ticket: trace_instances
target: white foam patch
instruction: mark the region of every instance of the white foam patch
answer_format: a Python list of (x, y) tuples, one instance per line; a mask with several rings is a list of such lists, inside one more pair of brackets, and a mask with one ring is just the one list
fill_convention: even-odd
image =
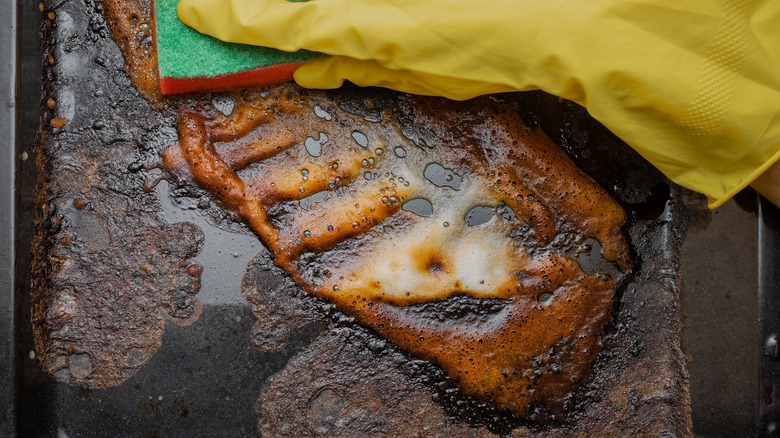
[(405, 174), (413, 186), (425, 188), (415, 195), (429, 199), (435, 207), (431, 218), (418, 218), (409, 229), (388, 236), (388, 240), (377, 245), (363, 257), (361, 263), (353, 265), (340, 286), (340, 290), (356, 290), (369, 299), (380, 298), (419, 302), (444, 299), (458, 292), (481, 298), (494, 298), (506, 296), (506, 285), (513, 284), (514, 274), (528, 257), (509, 237), (513, 225), (494, 217), (488, 222), (477, 227), (469, 227), (465, 221), (466, 212), (474, 206), (482, 204), (497, 205), (497, 201), (472, 178), (465, 178), (460, 191), (437, 188), (417, 177), (414, 173), (395, 168), (395, 174)]

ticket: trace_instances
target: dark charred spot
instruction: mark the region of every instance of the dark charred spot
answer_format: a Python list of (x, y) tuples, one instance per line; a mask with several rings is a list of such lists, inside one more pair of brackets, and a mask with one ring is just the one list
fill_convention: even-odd
[(436, 273), (445, 271), (444, 261), (440, 255), (433, 255), (427, 259), (425, 266), (425, 270), (429, 272)]
[(203, 271), (203, 266), (199, 264), (190, 264), (186, 269), (186, 273), (190, 276), (194, 278), (196, 277), (200, 277)]

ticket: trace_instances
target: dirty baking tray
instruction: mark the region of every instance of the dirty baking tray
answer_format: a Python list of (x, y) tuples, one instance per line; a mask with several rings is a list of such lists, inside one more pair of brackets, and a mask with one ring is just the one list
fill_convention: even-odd
[[(266, 379), (284, 369), (289, 359), (304, 351), (324, 328), (320, 323), (302, 327), (282, 352), (261, 354), (252, 349), (248, 339), (255, 318), (236, 288), (227, 287), (244, 273), (247, 261), (261, 248), (252, 235), (227, 235), (190, 210), (181, 210), (166, 197), (165, 183), (158, 188), (166, 219), (172, 222), (191, 221), (206, 231), (206, 244), (198, 260), (222, 260), (226, 254), (239, 254), (232, 263), (206, 263), (200, 297), (204, 304), (203, 316), (189, 328), (167, 324), (161, 348), (139, 372), (120, 387), (93, 390), (61, 384), (41, 372), (34, 355), (29, 317), (30, 260), (29, 252), (34, 214), (33, 191), (37, 178), (31, 150), (39, 122), (42, 56), (39, 50), (40, 13), (36, 4), (21, 3), (17, 12), (1, 15), (3, 40), (17, 42), (0, 47), (2, 100), (18, 92), (17, 108), (0, 114), (0, 132), (12, 133), (2, 139), (1, 203), (7, 207), (2, 213), (0, 316), (0, 351), (8, 352), (0, 366), (0, 435), (17, 433), (21, 436), (256, 436), (256, 418), (254, 404)], [(535, 107), (544, 129), (567, 150), (579, 165), (618, 198), (631, 216), (628, 232), (640, 267), (622, 292), (615, 322), (594, 375), (604, 383), (612, 376), (626, 377), (622, 388), (630, 397), (605, 404), (618, 432), (627, 432), (642, 421), (646, 432), (685, 434), (689, 418), (685, 370), (679, 346), (679, 248), (689, 216), (688, 203), (700, 204), (700, 200), (672, 185), (577, 107), (549, 96), (533, 93), (527, 99)], [(85, 3), (56, 2), (55, 8), (70, 11), (79, 26)], [(656, 373), (674, 384), (643, 393), (637, 384), (641, 381), (659, 382)], [(634, 421), (618, 413), (617, 409), (631, 409)], [(14, 12), (9, 0), (3, 10)], [(631, 406), (617, 406), (621, 400)]]
[[(162, 206), (161, 215), (170, 222), (190, 221), (202, 228), (207, 239), (198, 257), (204, 264), (203, 283), (198, 296), (204, 305), (201, 317), (189, 327), (166, 324), (162, 345), (145, 365), (126, 382), (114, 388), (94, 389), (63, 384), (41, 372), (35, 356), (30, 325), (30, 241), (34, 216), (33, 188), (37, 178), (31, 158), (39, 118), (41, 65), (48, 61), (37, 51), (40, 14), (35, 5), (23, 5), (19, 11), (18, 64), (10, 63), (17, 75), (20, 105), (8, 126), (15, 125), (16, 139), (5, 147), (12, 169), (3, 175), (16, 175), (16, 190), (5, 194), (15, 200), (16, 262), (12, 288), (3, 297), (14, 301), (3, 308), (15, 311), (3, 319), (11, 344), (4, 351), (13, 351), (3, 392), (10, 407), (4, 426), (22, 436), (195, 436), (255, 436), (257, 419), (254, 405), (267, 378), (283, 370), (291, 357), (301, 357), (327, 324), (307, 324), (297, 331), (281, 352), (259, 354), (248, 341), (255, 318), (238, 291), (237, 280), (243, 275), (248, 260), (262, 250), (253, 235), (227, 233), (212, 226), (193, 210), (180, 209), (168, 199), (165, 182), (156, 191)], [(569, 152), (578, 164), (621, 201), (632, 217), (628, 230), (639, 268), (620, 296), (620, 303), (602, 355), (592, 375), (593, 411), (580, 431), (597, 426), (607, 433), (647, 432), (685, 434), (689, 416), (683, 359), (679, 349), (679, 324), (677, 251), (684, 222), (685, 200), (659, 174), (573, 104), (533, 92), (526, 97), (529, 108), (535, 108), (544, 129)], [(121, 57), (105, 35), (88, 42), (79, 39), (83, 29), (99, 27), (99, 3), (68, 1), (51, 4), (60, 38), (56, 75), (46, 79), (49, 92), (68, 91), (57, 95), (61, 111), (80, 117), (80, 122), (72, 122), (63, 143), (106, 136), (106, 144), (126, 142), (125, 131), (150, 111), (137, 97), (116, 96), (128, 82), (121, 77)], [(100, 119), (98, 105), (106, 105), (107, 95), (95, 95), (98, 87), (116, 99), (109, 103), (118, 115), (118, 128), (83, 122)], [(70, 363), (71, 373), (89, 373), (88, 365)], [(51, 200), (69, 215), (71, 200)], [(54, 149), (59, 138), (53, 133), (42, 146)], [(458, 409), (448, 413), (458, 422)], [(601, 421), (608, 411), (611, 423)], [(290, 421), (300, 421), (293, 410)]]

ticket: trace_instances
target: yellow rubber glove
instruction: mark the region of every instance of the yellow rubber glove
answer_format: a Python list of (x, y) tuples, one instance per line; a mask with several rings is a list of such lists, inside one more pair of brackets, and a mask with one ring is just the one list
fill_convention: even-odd
[(722, 204), (780, 158), (780, 1), (774, 0), (448, 0), (315, 0), (296, 4), (283, 0), (181, 0), (178, 16), (197, 30), (227, 41), (259, 45), (292, 51), (302, 48), (334, 55), (301, 67), (294, 77), (304, 87), (336, 88), (346, 79), (363, 86), (376, 85), (413, 93), (464, 99), (487, 93), (540, 89), (585, 105), (591, 115), (628, 143), (675, 182), (708, 196), (712, 209)]

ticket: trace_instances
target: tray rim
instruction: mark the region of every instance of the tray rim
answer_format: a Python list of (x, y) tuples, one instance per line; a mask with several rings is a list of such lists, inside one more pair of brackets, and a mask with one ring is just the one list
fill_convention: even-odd
[(1, 7), (6, 13), (0, 15), (0, 37), (5, 43), (0, 45), (0, 101), (3, 105), (0, 113), (0, 151), (0, 205), (4, 206), (0, 211), (0, 353), (0, 395), (0, 435), (15, 436), (15, 398), (16, 386), (15, 351), (16, 301), (14, 284), (16, 278), (15, 265), (16, 223), (16, 169), (18, 129), (17, 121), (18, 85), (18, 52), (17, 23), (19, 3), (14, 4), (9, 0), (4, 0)]

